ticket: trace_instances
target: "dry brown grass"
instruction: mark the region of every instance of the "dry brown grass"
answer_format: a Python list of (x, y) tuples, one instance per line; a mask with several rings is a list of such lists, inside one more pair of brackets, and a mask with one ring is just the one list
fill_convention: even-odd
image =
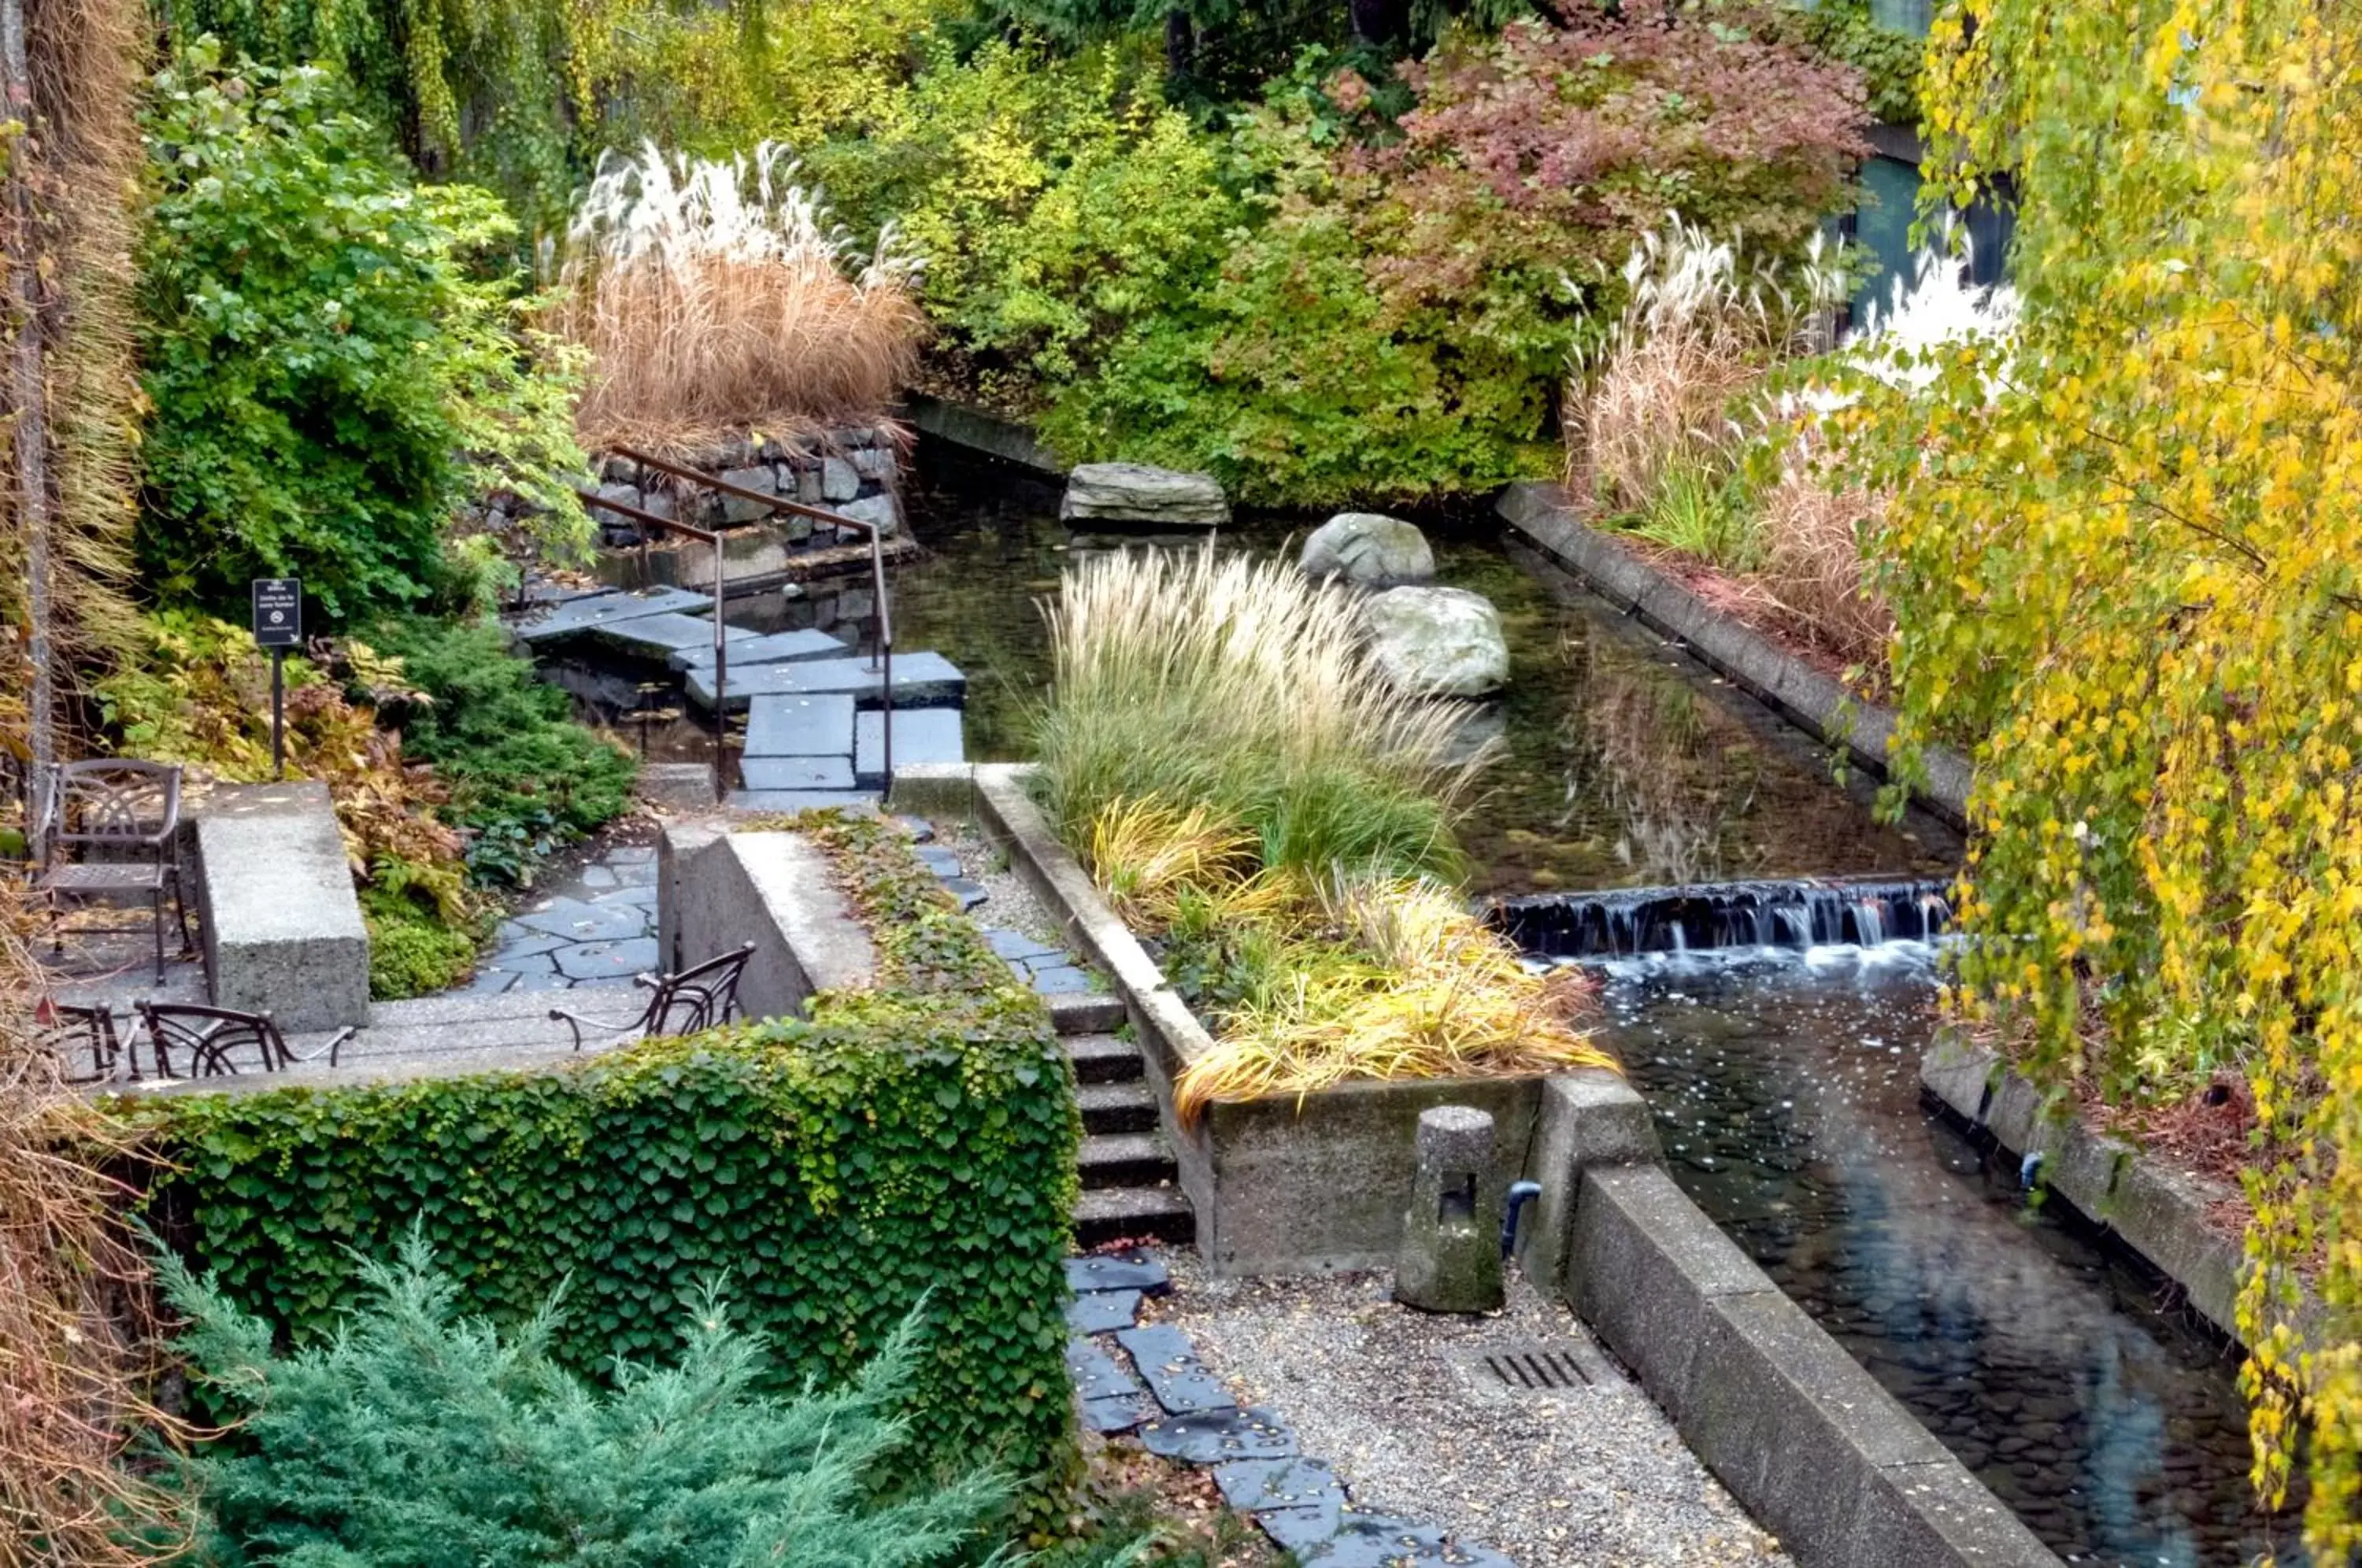
[(1882, 677), (1893, 626), (1892, 612), (1865, 573), (1862, 549), (1876, 531), (1883, 499), (1860, 486), (1838, 483), (1815, 468), (1808, 451), (1791, 451), (1777, 480), (1762, 493), (1760, 526), (1760, 561), (1744, 581), (1748, 595), (1782, 631)]
[(889, 237), (869, 259), (856, 258), (816, 196), (797, 185), (783, 149), (767, 143), (750, 158), (702, 162), (668, 157), (650, 145), (637, 160), (610, 154), (579, 211), (568, 239), (554, 326), (590, 353), (591, 370), (577, 419), (581, 442), (591, 450), (627, 446), (682, 456), (748, 429), (782, 436), (835, 424), (874, 422), (914, 373), (924, 319), (912, 292), (912, 265), (896, 257)]
[(40, 978), (23, 941), (27, 924), (20, 889), (0, 887), (0, 1563), (126, 1566), (172, 1559), (185, 1538), (182, 1499), (136, 1474), (122, 1463), (134, 1434), (161, 1419), (141, 1399), (153, 1340), (146, 1331), (147, 1262), (119, 1220), (124, 1194), (101, 1167), (126, 1151), (127, 1134), (61, 1081), (59, 1058), (34, 1015)]

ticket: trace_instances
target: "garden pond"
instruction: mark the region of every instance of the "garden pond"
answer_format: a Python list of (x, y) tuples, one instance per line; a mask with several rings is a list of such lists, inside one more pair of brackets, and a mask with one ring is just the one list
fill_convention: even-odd
[[(2246, 1562), (2268, 1547), (2299, 1562), (2294, 1515), (2262, 1520), (2251, 1510), (2236, 1352), (2174, 1305), (2169, 1288), (2075, 1215), (2021, 1192), (2014, 1163), (1922, 1101), (1916, 1063), (1936, 1022), (1937, 947), (1904, 939), (1877, 945), (1742, 947), (1599, 960), (1606, 1034), (1653, 1103), (1673, 1175), (1693, 1198), (2068, 1562), (2184, 1568)], [(1871, 782), (1834, 778), (1828, 752), (1532, 555), (1504, 545), (1490, 515), (1426, 519), (1442, 581), (1483, 592), (1499, 610), (1513, 659), (1511, 689), (1472, 721), (1472, 737), (1497, 735), (1502, 754), (1463, 832), (1474, 891), (1497, 898), (1728, 881), (1875, 877), (1924, 884), (1956, 870), (1961, 845), (1948, 827), (1915, 811), (1892, 826), (1873, 817)], [(893, 571), (896, 646), (938, 650), (967, 673), (966, 746), (975, 761), (1025, 758), (1028, 712), (1048, 681), (1048, 640), (1039, 606), (1076, 552), (1113, 543), (1075, 536), (1057, 521), (1057, 487), (930, 447), (905, 501), (922, 557)], [(590, 712), (653, 757), (710, 757), (712, 736), (657, 685), (620, 703), (613, 683)], [(1225, 547), (1278, 550), (1319, 519), (1247, 518), (1220, 535)], [(775, 596), (730, 618), (761, 631), (783, 624)], [(854, 614), (834, 629), (866, 637), (874, 627)]]

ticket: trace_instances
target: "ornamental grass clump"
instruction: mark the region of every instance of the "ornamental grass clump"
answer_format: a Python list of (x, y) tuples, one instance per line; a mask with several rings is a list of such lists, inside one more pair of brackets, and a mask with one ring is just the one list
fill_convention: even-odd
[(779, 144), (765, 142), (749, 157), (697, 161), (647, 146), (637, 158), (609, 152), (572, 219), (556, 320), (564, 335), (590, 351), (593, 370), (578, 417), (582, 442), (595, 450), (627, 444), (676, 454), (707, 445), (732, 431), (787, 432), (873, 418), (890, 404), (914, 370), (922, 318), (911, 291), (917, 265), (899, 253), (890, 226), (865, 259), (833, 221), (820, 193), (796, 183), (797, 166)]

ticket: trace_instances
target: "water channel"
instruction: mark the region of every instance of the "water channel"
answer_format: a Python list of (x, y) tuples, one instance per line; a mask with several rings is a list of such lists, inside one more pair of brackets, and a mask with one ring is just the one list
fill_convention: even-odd
[[(2251, 1510), (2235, 1353), (2175, 1307), (2167, 1289), (2059, 1204), (2027, 1204), (2014, 1169), (1921, 1101), (1915, 1065), (1935, 1021), (1937, 949), (1919, 940), (1873, 945), (1746, 947), (1602, 961), (1604, 1030), (1655, 1106), (1673, 1174), (1694, 1200), (2068, 1562), (2183, 1568), (2245, 1563), (2269, 1547), (2297, 1563), (2293, 1514), (2264, 1520)], [(1890, 827), (1872, 819), (1867, 781), (1835, 782), (1825, 751), (1534, 558), (1506, 549), (1489, 516), (1429, 522), (1442, 581), (1484, 592), (1498, 607), (1512, 646), (1513, 687), (1491, 712), (1505, 754), (1462, 835), (1478, 867), (1475, 892), (1497, 896), (1792, 878), (1947, 878), (1959, 862), (1957, 837), (1916, 813)], [(1023, 757), (1026, 711), (1046, 683), (1047, 643), (1037, 607), (1079, 545), (1056, 521), (1054, 488), (930, 449), (908, 502), (912, 533), (928, 553), (894, 577), (897, 646), (936, 648), (968, 673), (967, 747), (977, 760)], [(708, 744), (692, 724), (641, 723), (635, 738), (654, 755), (699, 755)], [(1225, 531), (1226, 544), (1268, 551), (1310, 525), (1266, 518)]]

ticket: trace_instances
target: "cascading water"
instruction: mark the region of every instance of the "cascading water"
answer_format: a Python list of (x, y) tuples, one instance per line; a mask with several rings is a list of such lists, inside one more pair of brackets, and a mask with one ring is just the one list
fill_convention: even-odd
[(1915, 878), (1739, 882), (1515, 898), (1496, 901), (1489, 915), (1495, 926), (1531, 955), (1554, 958), (1631, 956), (1652, 952), (1690, 952), (1737, 947), (1805, 947), (1838, 944), (1876, 946), (1892, 940), (1930, 941), (1951, 925), (1948, 883)]

